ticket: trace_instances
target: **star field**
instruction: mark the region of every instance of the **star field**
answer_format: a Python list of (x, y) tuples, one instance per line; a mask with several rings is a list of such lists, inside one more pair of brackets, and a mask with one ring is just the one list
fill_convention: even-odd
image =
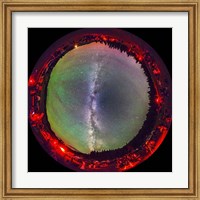
[(66, 144), (83, 153), (89, 153), (93, 151), (114, 150), (122, 147), (134, 138), (142, 127), (149, 109), (149, 84), (140, 63), (136, 63), (135, 59), (123, 52), (121, 52), (117, 49), (113, 49), (104, 44), (96, 43), (92, 43), (82, 46), (80, 46), (70, 51), (60, 59), (52, 71), (47, 88), (47, 92), (46, 107), (48, 120), (52, 129), (58, 137)]

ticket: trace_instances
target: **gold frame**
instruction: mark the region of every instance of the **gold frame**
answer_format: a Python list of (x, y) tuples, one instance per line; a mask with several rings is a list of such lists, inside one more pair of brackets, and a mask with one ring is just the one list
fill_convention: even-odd
[[(200, 177), (199, 172), (200, 161), (198, 156), (200, 149), (200, 132), (198, 118), (199, 120), (199, 98), (200, 80), (199, 73), (200, 55), (197, 54), (200, 52), (200, 44), (198, 41), (200, 34), (200, 0), (152, 0), (128, 0), (117, 2), (114, 0), (95, 2), (95, 0), (0, 0), (0, 15), (1, 19), (0, 24), (0, 80), (0, 112), (1, 110), (0, 130), (0, 199), (44, 199), (48, 198), (59, 199), (117, 199), (125, 198), (128, 199), (170, 199), (200, 199), (200, 189), (199, 185)], [(18, 11), (91, 11), (160, 11), (164, 12), (166, 11), (189, 12), (189, 188), (187, 189), (13, 189), (11, 185), (12, 178), (11, 169), (11, 116), (11, 65), (11, 33), (12, 13)]]

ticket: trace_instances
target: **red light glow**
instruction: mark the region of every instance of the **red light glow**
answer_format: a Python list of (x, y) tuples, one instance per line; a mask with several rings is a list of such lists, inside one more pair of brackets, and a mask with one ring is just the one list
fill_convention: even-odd
[(162, 97), (161, 96), (157, 96), (155, 100), (155, 103), (159, 105), (163, 102)]
[(142, 61), (144, 57), (142, 55), (138, 55), (138, 60), (141, 62)]
[(62, 152), (65, 153), (65, 149), (63, 147), (59, 147)]
[(30, 115), (31, 120), (34, 121), (38, 121), (42, 119), (44, 115), (44, 113), (36, 114), (38, 113), (32, 112)]
[(105, 42), (107, 39), (107, 37), (106, 36), (102, 36), (102, 38)]
[(36, 82), (34, 78), (32, 77), (30, 77), (29, 80), (28, 85), (30, 86), (34, 86)]
[(157, 75), (160, 74), (160, 70), (157, 68), (158, 69), (154, 69), (153, 72), (156, 76)]
[(168, 123), (171, 123), (172, 119), (171, 117), (168, 117), (168, 119), (167, 117), (165, 121)]

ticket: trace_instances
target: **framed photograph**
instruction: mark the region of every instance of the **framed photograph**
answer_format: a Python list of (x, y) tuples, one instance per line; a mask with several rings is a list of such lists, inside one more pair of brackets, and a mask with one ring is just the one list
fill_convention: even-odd
[(0, 177), (2, 185), (0, 193), (2, 199), (38, 199), (52, 198), (57, 199), (119, 199), (123, 198), (128, 199), (199, 199), (199, 166), (198, 105), (199, 81), (198, 66), (200, 59), (198, 54), (199, 46), (199, 1), (184, 1), (180, 2), (170, 1), (163, 2), (147, 0), (139, 2), (132, 0), (122, 2), (108, 1), (95, 2), (71, 1), (15, 1), (1, 1), (1, 49), (0, 53), (1, 69), (1, 137), (0, 142), (1, 150)]

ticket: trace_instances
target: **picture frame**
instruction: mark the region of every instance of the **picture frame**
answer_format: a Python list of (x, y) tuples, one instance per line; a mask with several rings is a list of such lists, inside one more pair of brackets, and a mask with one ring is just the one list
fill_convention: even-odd
[[(0, 145), (1, 149), (0, 156), (1, 161), (0, 166), (1, 171), (0, 174), (1, 185), (0, 190), (0, 199), (43, 199), (47, 198), (60, 199), (139, 199), (186, 199), (200, 199), (199, 176), (199, 147), (200, 143), (199, 130), (199, 85), (199, 69), (200, 57), (198, 53), (200, 50), (200, 45), (198, 40), (200, 35), (200, 17), (199, 10), (200, 6), (199, 1), (191, 1), (187, 0), (181, 1), (170, 0), (166, 1), (161, 1), (143, 0), (139, 2), (132, 0), (117, 2), (113, 0), (100, 2), (90, 1), (51, 0), (41, 1), (10, 0), (6, 1), (1, 1), (1, 14), (1, 30), (0, 41), (1, 47), (0, 54), (1, 94), (1, 124)], [(175, 188), (161, 189), (157, 188), (139, 189), (110, 189), (106, 188), (88, 189), (36, 189), (38, 188), (30, 189), (12, 188), (12, 139), (11, 135), (12, 131), (12, 104), (11, 100), (12, 90), (12, 58), (12, 27), (12, 12), (42, 12), (65, 12), (85, 11), (89, 12), (94, 11), (106, 12), (110, 11), (127, 12), (173, 12), (187, 12), (189, 17), (188, 23), (189, 35), (188, 41), (189, 43), (189, 147), (188, 151), (189, 157), (189, 172), (188, 188), (177, 189)]]

